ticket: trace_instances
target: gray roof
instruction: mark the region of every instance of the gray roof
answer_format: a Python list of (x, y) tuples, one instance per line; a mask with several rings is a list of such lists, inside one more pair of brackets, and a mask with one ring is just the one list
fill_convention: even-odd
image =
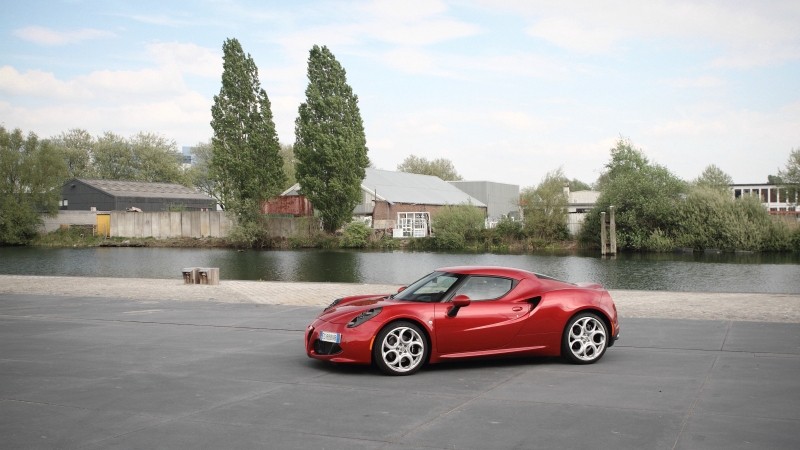
[(474, 206), (485, 207), (485, 204), (438, 177), (410, 173), (389, 171), (367, 168), (365, 178), (361, 185), (364, 190), (374, 195), (379, 199), (394, 203), (438, 205), (454, 205), (470, 203)]
[[(114, 196), (119, 197), (162, 198), (189, 199), (214, 201), (213, 199), (194, 189), (179, 184), (129, 181), (107, 180), (77, 179), (77, 180), (87, 185)], [(71, 183), (73, 181), (68, 181), (67, 184)]]
[[(432, 176), (367, 168), (364, 179), (361, 185), (363, 191), (373, 196), (377, 199), (393, 203), (433, 205), (456, 205), (468, 203), (478, 207), (487, 207), (484, 203), (437, 177)], [(298, 195), (300, 188), (299, 183), (295, 185), (285, 191), (282, 195)]]

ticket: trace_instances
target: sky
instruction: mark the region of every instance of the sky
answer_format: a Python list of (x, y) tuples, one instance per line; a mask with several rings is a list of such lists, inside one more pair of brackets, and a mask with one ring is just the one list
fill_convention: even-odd
[(786, 165), (791, 151), (800, 148), (800, 7), (798, 0), (660, 0), (636, 1), (438, 0), (320, 1), (226, 0), (156, 1), (8, 0), (0, 17), (0, 126), (48, 138), (78, 127), (98, 136), (108, 131), (128, 138), (140, 132), (156, 133), (176, 143), (176, 149), (211, 140), (211, 105), (221, 86), (223, 41), (235, 37), (256, 63), (261, 86), (267, 93), (281, 144), (292, 144), (298, 107), (305, 99), (308, 54), (313, 45), (327, 46), (346, 70), (348, 83), (358, 97), (372, 165), (377, 169), (393, 170), (409, 156), (450, 159), (463, 179), (518, 184), (521, 188), (537, 186), (547, 174), (560, 169), (567, 177), (592, 184), (602, 172), (618, 139), (627, 139), (650, 159), (688, 182), (713, 163), (739, 183), (764, 183)]

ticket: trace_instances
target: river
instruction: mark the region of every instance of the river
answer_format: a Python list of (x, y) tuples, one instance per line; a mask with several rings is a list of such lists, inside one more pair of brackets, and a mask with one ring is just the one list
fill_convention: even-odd
[(800, 293), (800, 254), (624, 254), (609, 258), (592, 255), (570, 254), (495, 254), (408, 252), (399, 251), (383, 252), (335, 250), (301, 250), (239, 251), (231, 249), (117, 248), (92, 248), (58, 249), (30, 247), (0, 247), (0, 274), (68, 276), (156, 278), (180, 278), (182, 267), (219, 267), (221, 279), (248, 280), (407, 284), (435, 268), (458, 265), (488, 265), (509, 266), (530, 270), (573, 282), (586, 281), (599, 282), (609, 289), (653, 290), (705, 292)]

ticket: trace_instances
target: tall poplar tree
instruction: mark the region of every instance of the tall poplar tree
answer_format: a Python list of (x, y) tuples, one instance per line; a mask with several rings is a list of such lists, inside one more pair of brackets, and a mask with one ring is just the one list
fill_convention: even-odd
[(328, 48), (315, 46), (311, 49), (308, 64), (309, 83), (306, 92), (306, 102), (300, 105), (295, 125), (296, 141), (294, 145), (296, 160), (296, 177), (304, 194), (319, 213), (326, 231), (333, 232), (350, 219), (354, 208), (361, 198), (361, 184), (365, 176), (365, 168), (369, 166), (365, 134), (356, 96), (346, 81), (345, 71)]
[(259, 217), (261, 202), (280, 193), (286, 182), (280, 148), (268, 97), (259, 82), (257, 67), (249, 54), (245, 54), (237, 39), (227, 39), (223, 45), (223, 65), (222, 84), (219, 94), (214, 97), (211, 126), (214, 132), (212, 140), (212, 154), (208, 173), (216, 181), (223, 207), (234, 212), (241, 223), (254, 223)]

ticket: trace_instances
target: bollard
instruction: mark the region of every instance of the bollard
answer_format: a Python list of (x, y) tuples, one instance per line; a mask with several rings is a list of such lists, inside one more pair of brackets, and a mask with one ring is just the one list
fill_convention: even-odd
[(184, 284), (198, 284), (198, 268), (194, 267), (195, 268), (186, 268), (182, 269)]
[(198, 268), (198, 284), (211, 285), (219, 285), (219, 268)]

